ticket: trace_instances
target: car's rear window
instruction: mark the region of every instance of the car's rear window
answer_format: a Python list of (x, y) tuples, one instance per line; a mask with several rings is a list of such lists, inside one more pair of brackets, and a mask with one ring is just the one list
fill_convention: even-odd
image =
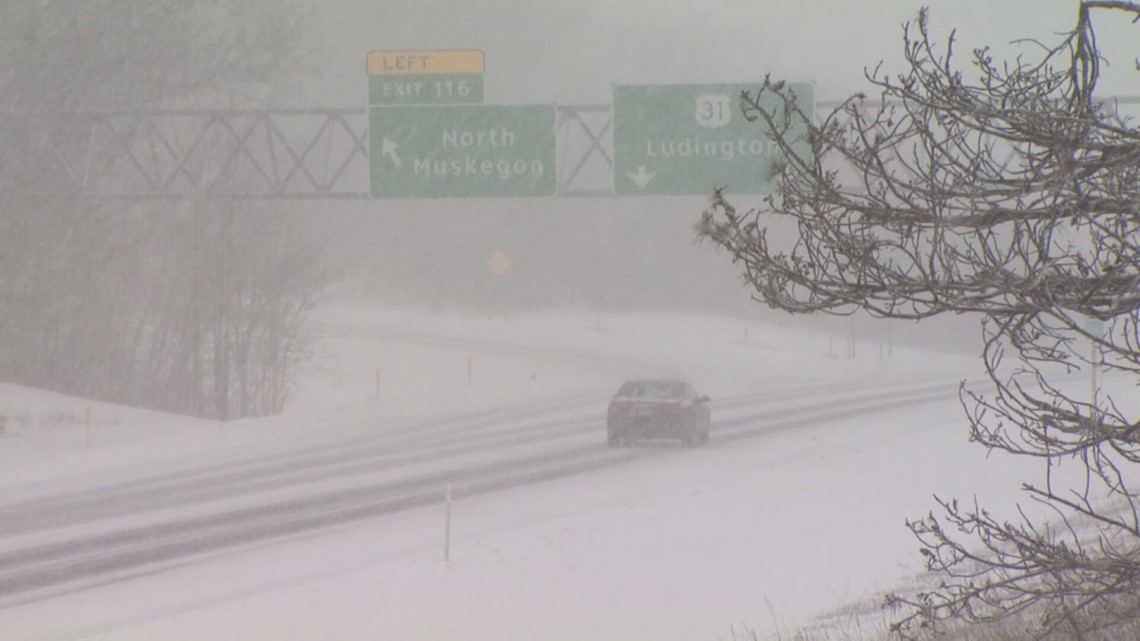
[(618, 391), (618, 396), (629, 397), (670, 398), (684, 397), (684, 385), (680, 383), (664, 381), (628, 381)]

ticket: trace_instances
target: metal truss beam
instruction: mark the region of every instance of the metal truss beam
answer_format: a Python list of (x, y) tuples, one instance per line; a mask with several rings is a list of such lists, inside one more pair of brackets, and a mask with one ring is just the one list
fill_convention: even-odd
[[(366, 109), (278, 109), (274, 110), (183, 110), (18, 114), (0, 112), (0, 192), (34, 193), (50, 183), (53, 194), (67, 193), (97, 199), (170, 200), (220, 197), (253, 200), (361, 200), (369, 198), (368, 118)], [(556, 107), (558, 197), (613, 197), (614, 156), (612, 107), (607, 104)], [(1140, 95), (1106, 98), (1130, 112), (1140, 105)], [(837, 106), (836, 102), (819, 102), (815, 107), (817, 117)], [(868, 109), (881, 106), (868, 100)]]
[(90, 197), (133, 200), (225, 197), (243, 199), (360, 199), (368, 197), (368, 158), (366, 121), (363, 110), (317, 109), (310, 110), (146, 111), (51, 113), (50, 117), (0, 114), (0, 139), (17, 142), (7, 147), (25, 151), (16, 158), (0, 156), (0, 176), (18, 176), (27, 171), (16, 163), (34, 166), (39, 180), (6, 185), (8, 189), (29, 185), (58, 184), (57, 193), (73, 193)]

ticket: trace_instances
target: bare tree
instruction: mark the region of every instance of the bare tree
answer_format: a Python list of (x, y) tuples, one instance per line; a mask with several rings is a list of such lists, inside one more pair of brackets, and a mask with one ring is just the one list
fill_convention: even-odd
[[(268, 3), (239, 0), (16, 0), (0, 4), (0, 379), (110, 400), (225, 419), (280, 410), (287, 396), (290, 374), (306, 350), (302, 323), (323, 283), (315, 262), (320, 236), (303, 232), (297, 216), (242, 211), (223, 197), (203, 200), (191, 207), (170, 203), (151, 205), (89, 201), (62, 188), (69, 183), (54, 157), (83, 152), (92, 127), (84, 116), (95, 110), (131, 119), (135, 109), (213, 105), (261, 105), (271, 90), (296, 77), (299, 58), (305, 55), (304, 0)], [(229, 148), (211, 138), (193, 161), (212, 165), (203, 173), (236, 179), (226, 166)]]
[[(740, 97), (744, 116), (766, 127), (784, 154), (770, 169), (780, 189), (755, 210), (739, 212), (719, 190), (697, 227), (697, 235), (728, 251), (764, 303), (794, 313), (852, 314), (860, 310), (882, 318), (921, 319), (945, 313), (979, 313), (984, 331), (983, 363), (995, 387), (988, 394), (960, 391), (972, 439), (990, 449), (1040, 459), (1043, 476), (1022, 489), (1057, 518), (1046, 522), (1023, 511), (1015, 520), (999, 519), (981, 506), (938, 500), (941, 511), (909, 523), (939, 584), (916, 594), (888, 599), (905, 610), (894, 630), (907, 636), (947, 619), (988, 622), (1025, 610), (1040, 616), (1039, 637), (1076, 637), (1140, 617), (1140, 522), (1131, 481), (1140, 469), (1140, 425), (1101, 387), (1075, 389), (1065, 374), (1090, 367), (1140, 381), (1140, 129), (1096, 91), (1102, 60), (1093, 26), (1094, 12), (1113, 11), (1140, 20), (1140, 3), (1087, 0), (1080, 3), (1075, 28), (1056, 45), (1026, 41), (1030, 53), (1011, 62), (997, 61), (987, 48), (973, 51), (971, 73), (955, 68), (954, 35), (944, 47), (932, 42), (925, 10), (904, 31), (904, 73), (890, 76), (877, 67), (866, 74), (879, 100), (854, 95), (817, 122), (788, 86), (770, 80)], [(784, 243), (772, 227), (795, 228), (795, 239)]]

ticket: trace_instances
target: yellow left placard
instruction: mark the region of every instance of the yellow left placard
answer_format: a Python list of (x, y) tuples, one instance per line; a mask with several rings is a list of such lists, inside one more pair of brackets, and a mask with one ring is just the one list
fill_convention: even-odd
[(454, 74), (483, 74), (485, 67), (484, 56), (481, 50), (401, 50), (397, 51), (372, 51), (367, 56), (367, 74), (372, 75), (431, 75)]

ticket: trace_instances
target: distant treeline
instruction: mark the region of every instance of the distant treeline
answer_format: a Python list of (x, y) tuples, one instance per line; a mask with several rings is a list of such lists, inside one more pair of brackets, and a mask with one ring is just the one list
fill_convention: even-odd
[[(70, 195), (67, 185), (82, 182), (83, 176), (60, 177), (65, 165), (100, 172), (109, 160), (90, 153), (82, 112), (114, 113), (113, 127), (127, 127), (137, 109), (256, 105), (271, 91), (300, 76), (297, 58), (310, 24), (299, 10), (306, 0), (258, 3), (235, 0), (188, 2), (181, 0), (98, 0), (68, 1), (12, 0), (0, 4), (0, 250), (0, 380), (131, 404), (222, 419), (278, 411), (285, 402), (294, 365), (305, 354), (304, 317), (322, 283), (317, 260), (319, 244), (279, 212), (240, 209), (221, 192), (199, 200), (142, 205)], [(205, 140), (194, 161), (224, 168), (226, 159), (218, 140)], [(78, 152), (87, 154), (81, 163), (62, 162)], [(169, 159), (157, 145), (149, 157)]]

